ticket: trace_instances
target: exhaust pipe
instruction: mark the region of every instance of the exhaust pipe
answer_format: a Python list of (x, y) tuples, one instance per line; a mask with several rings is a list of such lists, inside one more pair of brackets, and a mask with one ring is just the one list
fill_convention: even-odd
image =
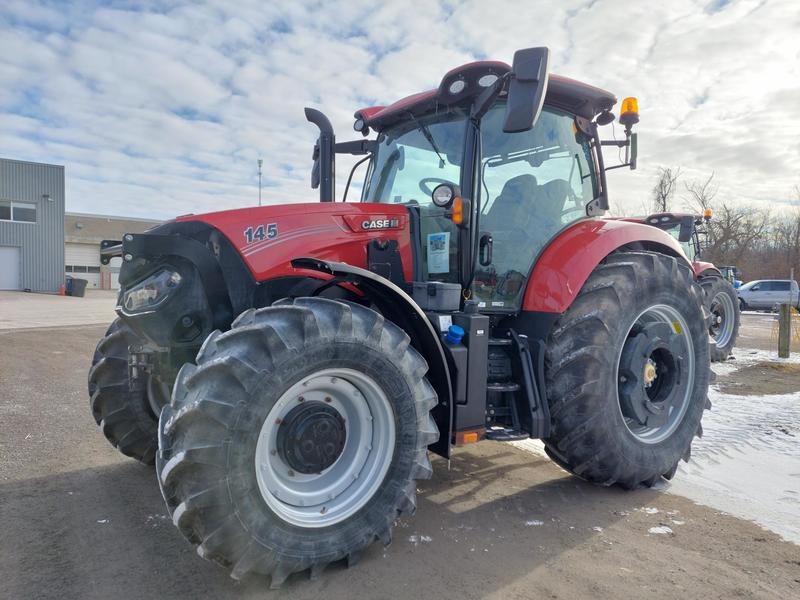
[(334, 150), (335, 138), (333, 128), (328, 118), (321, 111), (308, 107), (304, 109), (307, 120), (318, 127), (320, 134), (315, 146), (313, 155), (314, 165), (312, 171), (311, 185), (312, 189), (319, 188), (320, 202), (335, 202), (334, 194), (335, 176), (335, 154)]

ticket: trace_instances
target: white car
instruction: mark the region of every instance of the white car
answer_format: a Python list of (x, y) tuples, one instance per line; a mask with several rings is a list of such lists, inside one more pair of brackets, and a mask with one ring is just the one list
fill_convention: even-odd
[(744, 284), (736, 290), (738, 294), (741, 309), (767, 309), (771, 310), (783, 303), (788, 303), (795, 307), (800, 306), (800, 288), (796, 280), (755, 280)]

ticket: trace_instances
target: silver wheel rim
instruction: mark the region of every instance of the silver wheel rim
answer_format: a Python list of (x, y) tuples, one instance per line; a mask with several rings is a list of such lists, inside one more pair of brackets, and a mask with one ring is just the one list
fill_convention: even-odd
[(710, 333), (712, 341), (718, 347), (722, 348), (726, 347), (732, 338), (734, 325), (734, 307), (733, 302), (729, 296), (723, 292), (719, 292), (713, 298), (711, 304), (711, 310), (712, 318), (716, 322), (712, 322), (710, 329)]
[(641, 312), (631, 324), (626, 334), (626, 340), (637, 324), (645, 324), (657, 322), (668, 323), (671, 327), (673, 332), (682, 336), (687, 357), (686, 372), (687, 381), (686, 390), (678, 406), (671, 407), (665, 423), (654, 427), (639, 424), (624, 414), (619, 390), (620, 366), (620, 361), (624, 345), (622, 344), (617, 354), (615, 373), (615, 390), (619, 414), (630, 434), (640, 441), (647, 444), (656, 444), (668, 438), (680, 424), (690, 404), (695, 380), (695, 358), (692, 339), (686, 321), (679, 311), (670, 306), (660, 304), (648, 308)]
[[(333, 368), (319, 371), (302, 379), (282, 394), (265, 419), (258, 438), (255, 455), (255, 467), (259, 490), (266, 503), (280, 518), (294, 525), (310, 528), (329, 526), (347, 519), (365, 505), (379, 489), (393, 458), (396, 433), (392, 405), (383, 390), (374, 379), (356, 370), (343, 368)], [(322, 402), (336, 410), (345, 423), (346, 437), (342, 450), (335, 462), (319, 473), (305, 474), (294, 471), (283, 459), (277, 449), (278, 431), (284, 417), (302, 401)]]

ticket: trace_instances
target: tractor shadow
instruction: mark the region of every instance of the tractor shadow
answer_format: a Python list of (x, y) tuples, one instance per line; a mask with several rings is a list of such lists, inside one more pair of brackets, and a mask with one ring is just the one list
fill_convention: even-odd
[(434, 459), (434, 478), (419, 484), (417, 515), (397, 520), (392, 546), (371, 545), (356, 568), (346, 569), (343, 564), (332, 564), (318, 580), (310, 581), (307, 573), (294, 574), (279, 591), (269, 592), (269, 578), (252, 575), (240, 583), (230, 579), (224, 570), (199, 558), (192, 547), (179, 535), (168, 516), (152, 469), (132, 462), (123, 462), (0, 485), (0, 583), (0, 596), (50, 598), (166, 597), (171, 598), (225, 597), (252, 597), (331, 598), (480, 597), (503, 587), (596, 535), (636, 507), (641, 507), (659, 493), (647, 490), (631, 492), (588, 485), (564, 473), (548, 460), (495, 442), (457, 450), (451, 462)]

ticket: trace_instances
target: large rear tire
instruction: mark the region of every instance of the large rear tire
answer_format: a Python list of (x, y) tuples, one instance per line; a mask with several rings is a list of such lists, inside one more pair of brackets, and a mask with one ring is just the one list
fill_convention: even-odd
[(711, 407), (706, 398), (709, 379), (709, 345), (703, 305), (703, 294), (689, 267), (666, 255), (644, 252), (621, 252), (611, 255), (593, 271), (570, 308), (558, 319), (548, 340), (546, 356), (546, 381), (553, 431), (545, 443), (548, 454), (565, 469), (586, 480), (605, 485), (619, 484), (626, 488), (652, 485), (661, 477), (672, 478), (681, 457), (688, 461), (693, 437), (701, 434), (700, 422), (704, 408)]
[(96, 347), (88, 379), (88, 386), (91, 410), (95, 420), (110, 443), (122, 453), (150, 466), (154, 463), (157, 446), (157, 418), (148, 400), (146, 389), (130, 390), (128, 361), (129, 346), (140, 342), (133, 331), (118, 318), (114, 321)]
[(725, 361), (731, 354), (738, 335), (740, 317), (739, 298), (730, 282), (717, 275), (701, 278), (700, 283), (704, 291), (707, 310), (711, 316), (711, 322), (709, 327), (710, 345), (710, 358), (712, 362)]
[(197, 365), (185, 364), (177, 378), (171, 404), (163, 409), (159, 425), (159, 451), (156, 463), (161, 490), (176, 526), (204, 557), (230, 569), (234, 579), (253, 571), (271, 576), (272, 587), (278, 587), (292, 573), (310, 569), (313, 577), (331, 562), (345, 558), (352, 565), (375, 539), (391, 542), (391, 528), (398, 515), (416, 511), (416, 480), (429, 478), (432, 472), (426, 449), (440, 435), (430, 414), (438, 398), (425, 377), (427, 363), (409, 344), (409, 336), (379, 314), (360, 305), (318, 298), (302, 298), (243, 313), (226, 333), (212, 332), (197, 355)]

